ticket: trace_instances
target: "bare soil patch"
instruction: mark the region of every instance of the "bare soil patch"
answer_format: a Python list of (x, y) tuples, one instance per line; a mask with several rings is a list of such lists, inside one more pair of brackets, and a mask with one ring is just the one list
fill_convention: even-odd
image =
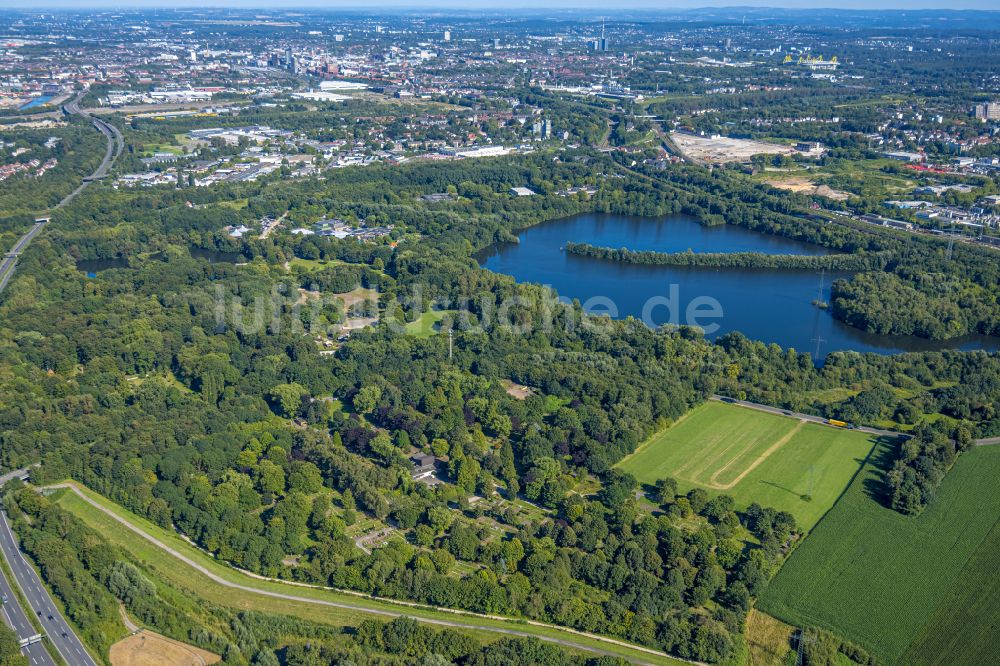
[(785, 179), (772, 179), (763, 181), (773, 187), (814, 196), (821, 196), (832, 200), (836, 200), (840, 201), (845, 200), (853, 196), (851, 193), (831, 188), (824, 184), (818, 185), (805, 178), (794, 177)]
[(217, 663), (221, 660), (218, 655), (147, 630), (142, 630), (110, 646), (109, 656), (112, 666), (205, 666)]

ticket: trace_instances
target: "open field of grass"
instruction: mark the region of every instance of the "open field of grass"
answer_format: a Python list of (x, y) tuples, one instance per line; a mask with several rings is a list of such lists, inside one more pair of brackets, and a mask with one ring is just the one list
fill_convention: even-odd
[(942, 483), (935, 501), (918, 517), (907, 517), (886, 507), (877, 499), (882, 490), (882, 472), (892, 459), (890, 446), (881, 444), (844, 495), (786, 562), (757, 604), (764, 611), (792, 624), (820, 626), (864, 647), (889, 664), (985, 664), (995, 660), (1000, 614), (1000, 582), (996, 575), (1000, 537), (1000, 494), (996, 490), (996, 480), (1000, 475), (1000, 447), (980, 447), (964, 453)]
[[(484, 644), (513, 633), (565, 642), (567, 649), (594, 654), (583, 647), (646, 663), (679, 666), (684, 663), (674, 659), (553, 627), (540, 626), (513, 619), (497, 619), (400, 604), (332, 590), (252, 577), (221, 563), (192, 545), (175, 533), (163, 529), (131, 513), (103, 497), (86, 489), (80, 489), (88, 498), (217, 577), (240, 586), (252, 587), (254, 591), (240, 590), (222, 584), (141, 535), (129, 529), (73, 492), (62, 492), (57, 495), (58, 503), (139, 561), (153, 576), (174, 588), (224, 607), (288, 615), (335, 626), (352, 626), (369, 617), (385, 620), (400, 614), (441, 626), (448, 625), (468, 633)], [(273, 594), (291, 595), (297, 599), (279, 598)], [(352, 608), (337, 607), (331, 604), (350, 604)]]
[(301, 269), (308, 272), (316, 271), (339, 265), (346, 265), (346, 262), (337, 259), (321, 260), (308, 259), (297, 257), (293, 257), (288, 263), (289, 269)]
[(430, 337), (439, 332), (436, 325), (451, 312), (447, 310), (430, 310), (423, 313), (414, 321), (406, 324), (405, 330), (408, 335), (412, 335), (419, 338), (425, 338)]
[(801, 527), (809, 530), (834, 503), (872, 449), (874, 442), (863, 433), (838, 429), (724, 403), (708, 402), (692, 410), (673, 426), (654, 435), (633, 454), (619, 463), (619, 468), (634, 475), (640, 482), (653, 483), (659, 478), (674, 477), (683, 491), (699, 486), (712, 493), (730, 494), (741, 507), (756, 502), (792, 513)]
[(748, 666), (775, 666), (781, 664), (785, 664), (792, 653), (792, 639), (795, 628), (756, 609), (751, 609), (746, 622), (745, 635), (749, 651)]
[(156, 153), (169, 153), (175, 155), (183, 155), (183, 147), (178, 145), (168, 144), (164, 143), (162, 144), (145, 144), (143, 156), (145, 157), (149, 157)]

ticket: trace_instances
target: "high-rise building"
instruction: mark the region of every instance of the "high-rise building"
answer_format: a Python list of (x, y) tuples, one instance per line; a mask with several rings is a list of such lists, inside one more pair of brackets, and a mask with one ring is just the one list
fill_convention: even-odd
[(500, 39), (498, 38), (494, 38), (493, 41), (493, 48), (495, 49), (499, 49), (501, 44)]
[(552, 127), (550, 119), (545, 119), (543, 128), (542, 133), (542, 138), (544, 139), (551, 138), (552, 134)]
[(976, 118), (984, 120), (1000, 120), (1000, 102), (988, 102), (974, 106), (974, 113)]
[(450, 31), (446, 30), (445, 30), (443, 34), (443, 41), (448, 42), (451, 40), (451, 35)]

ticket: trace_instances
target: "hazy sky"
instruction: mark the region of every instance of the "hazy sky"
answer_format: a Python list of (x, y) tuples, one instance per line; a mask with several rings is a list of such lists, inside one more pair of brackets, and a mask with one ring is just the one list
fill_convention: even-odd
[(483, 9), (526, 8), (537, 9), (548, 7), (563, 9), (603, 10), (612, 15), (616, 9), (659, 9), (744, 6), (771, 7), (863, 9), (977, 9), (1000, 10), (1000, 0), (619, 0), (609, 5), (607, 0), (376, 0), (368, 2), (355, 0), (105, 0), (1, 0), (0, 7), (36, 9), (70, 8), (74, 9), (113, 8), (186, 7), (295, 9), (293, 8), (332, 9), (341, 8), (383, 10), (393, 8), (454, 8), (466, 10)]

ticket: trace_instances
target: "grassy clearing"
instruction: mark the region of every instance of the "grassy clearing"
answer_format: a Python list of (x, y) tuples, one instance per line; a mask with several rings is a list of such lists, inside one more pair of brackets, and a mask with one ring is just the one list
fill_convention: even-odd
[(838, 162), (832, 165), (807, 168), (794, 168), (778, 170), (768, 169), (747, 177), (757, 182), (781, 180), (807, 179), (815, 186), (827, 186), (834, 190), (858, 195), (883, 194), (906, 191), (914, 186), (914, 181), (904, 175), (884, 172), (885, 167), (899, 167), (892, 160), (880, 158), (876, 159)]
[(182, 146), (169, 144), (146, 144), (144, 147), (144, 152), (142, 156), (149, 157), (156, 153), (167, 153), (175, 155), (182, 155), (184, 151)]
[(247, 207), (248, 203), (248, 198), (242, 198), (240, 199), (236, 199), (219, 202), (217, 205), (229, 208), (235, 210), (241, 210)]
[(300, 269), (306, 272), (312, 272), (339, 265), (346, 265), (346, 262), (339, 260), (317, 260), (294, 257), (289, 263), (289, 270)]
[(749, 650), (748, 666), (773, 666), (786, 663), (787, 659), (792, 653), (791, 641), (795, 628), (779, 620), (752, 608), (747, 618), (745, 630), (745, 636)]
[(414, 321), (405, 325), (405, 332), (410, 335), (420, 338), (428, 338), (438, 333), (436, 325), (444, 319), (452, 311), (444, 310), (430, 310), (423, 313)]
[(694, 409), (675, 425), (654, 435), (633, 454), (618, 464), (619, 468), (634, 475), (642, 483), (653, 483), (659, 478), (674, 477), (683, 491), (699, 486), (712, 493), (730, 494), (741, 507), (756, 502), (792, 513), (801, 527), (810, 530), (837, 499), (872, 449), (874, 442), (866, 435), (718, 402), (708, 402)]
[(851, 108), (861, 108), (871, 106), (896, 105), (906, 102), (909, 98), (892, 95), (884, 95), (877, 98), (867, 99), (844, 103), (836, 105), (832, 108), (842, 109)]
[(892, 447), (880, 444), (869, 462), (834, 507), (789, 559), (759, 601), (759, 608), (791, 624), (820, 626), (859, 644), (887, 663), (989, 663), (996, 652), (1000, 582), (996, 575), (1000, 495), (995, 490), (1000, 471), (1000, 447), (981, 447), (963, 454), (940, 487), (936, 500), (918, 517), (906, 517), (884, 506), (879, 500), (883, 470), (892, 462)]
[[(178, 535), (163, 529), (88, 490), (82, 489), (89, 498), (224, 580), (265, 592), (293, 595), (300, 600), (285, 599), (231, 588), (221, 584), (134, 532), (125, 528), (111, 517), (87, 503), (74, 493), (63, 493), (56, 499), (59, 503), (112, 542), (135, 557), (144, 568), (171, 586), (221, 606), (287, 615), (336, 626), (353, 626), (371, 614), (384, 620), (389, 618), (383, 613), (403, 613), (416, 619), (450, 623), (485, 643), (496, 640), (504, 635), (492, 630), (501, 629), (561, 640), (649, 663), (678, 666), (684, 662), (548, 627), (534, 626), (518, 620), (496, 620), (419, 607), (409, 607), (335, 591), (253, 578), (222, 564), (193, 546)], [(358, 608), (337, 608), (323, 603), (350, 603)], [(307, 603), (300, 599), (314, 600), (319, 603)]]

